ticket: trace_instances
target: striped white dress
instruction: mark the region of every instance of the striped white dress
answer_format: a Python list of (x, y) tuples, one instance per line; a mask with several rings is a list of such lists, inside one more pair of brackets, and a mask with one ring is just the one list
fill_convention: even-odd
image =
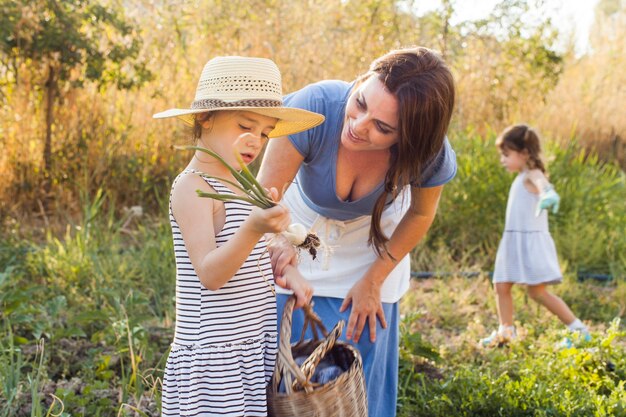
[[(273, 287), (274, 281), (265, 241), (261, 239), (235, 276), (217, 291), (211, 291), (202, 286), (189, 259), (180, 229), (172, 213), (170, 203), (170, 219), (173, 235), (177, 271), (176, 290), (176, 323), (175, 336), (166, 366), (162, 397), (162, 416), (267, 416), (266, 389), (274, 369), (277, 349), (277, 332), (276, 301), (267, 282), (263, 278), (259, 268)], [(217, 247), (223, 244), (233, 235), (250, 213), (252, 206), (244, 201), (224, 202), (226, 216), (223, 229), (216, 237)], [(234, 194), (217, 180), (206, 179), (216, 192), (222, 194)], [(187, 170), (179, 175), (190, 174), (192, 170)]]
[(493, 280), (495, 283), (502, 282), (531, 285), (548, 284), (562, 282), (562, 275), (560, 271), (555, 244), (549, 232), (547, 211), (543, 210), (537, 218), (534, 214), (539, 200), (539, 196), (527, 190), (524, 184), (526, 176), (526, 171), (522, 171), (516, 178), (511, 187), (508, 198), (504, 232), (497, 251)]

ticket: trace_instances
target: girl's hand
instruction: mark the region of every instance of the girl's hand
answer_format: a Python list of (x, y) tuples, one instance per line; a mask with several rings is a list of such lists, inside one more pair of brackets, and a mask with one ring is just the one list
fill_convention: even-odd
[(296, 301), (295, 308), (299, 308), (307, 304), (309, 304), (313, 295), (313, 288), (305, 278), (301, 274), (296, 267), (289, 265), (284, 269), (284, 274), (280, 277), (275, 277), (275, 282), (283, 288), (291, 290), (296, 297)]
[(274, 235), (271, 240), (268, 246), (268, 250), (274, 275), (277, 279), (283, 276), (287, 267), (290, 266), (296, 266), (298, 263), (297, 252), (293, 245), (282, 235)]
[(288, 209), (280, 205), (278, 205), (268, 209), (262, 209), (257, 207), (253, 207), (250, 216), (245, 221), (242, 227), (246, 227), (255, 233), (262, 235), (266, 233), (279, 233), (287, 229), (290, 223), (290, 215)]
[(339, 310), (341, 312), (345, 311), (352, 303), (352, 310), (348, 322), (346, 333), (347, 340), (352, 340), (357, 344), (367, 321), (369, 325), (370, 341), (373, 343), (376, 339), (376, 319), (379, 319), (383, 328), (387, 328), (387, 324), (385, 318), (380, 295), (380, 285), (365, 276), (350, 289)]
[(552, 208), (552, 213), (555, 214), (559, 211), (560, 197), (551, 185), (549, 185), (543, 189), (540, 195), (540, 199), (537, 205), (535, 214), (537, 218), (542, 210)]

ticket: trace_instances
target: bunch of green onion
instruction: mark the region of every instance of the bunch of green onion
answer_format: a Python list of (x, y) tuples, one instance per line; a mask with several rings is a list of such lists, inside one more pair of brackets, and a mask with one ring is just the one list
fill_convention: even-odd
[[(276, 206), (277, 202), (273, 201), (266, 191), (250, 171), (238, 153), (235, 153), (239, 166), (240, 170), (233, 168), (218, 154), (206, 148), (198, 146), (186, 146), (177, 148), (182, 149), (198, 151), (205, 153), (216, 159), (230, 171), (236, 182), (202, 173), (198, 174), (206, 178), (212, 178), (228, 184), (241, 191), (244, 195), (230, 195), (204, 192), (200, 190), (196, 191), (198, 196), (223, 201), (241, 200), (263, 209), (267, 209)], [(315, 257), (315, 250), (320, 244), (319, 238), (315, 234), (309, 233), (303, 225), (298, 223), (294, 223), (288, 226), (287, 230), (281, 233), (290, 243), (298, 248), (306, 248)]]

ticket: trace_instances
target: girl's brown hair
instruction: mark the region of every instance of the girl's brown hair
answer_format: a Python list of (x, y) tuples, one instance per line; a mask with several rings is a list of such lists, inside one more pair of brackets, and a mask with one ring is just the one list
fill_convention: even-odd
[(501, 150), (506, 149), (518, 152), (527, 152), (529, 158), (527, 164), (529, 169), (538, 169), (545, 173), (546, 171), (541, 156), (540, 140), (538, 134), (530, 127), (524, 124), (518, 124), (510, 126), (504, 130), (496, 140), (496, 146)]
[(199, 113), (195, 115), (194, 120), (194, 125), (191, 132), (192, 136), (192, 140), (194, 144), (198, 142), (201, 138), (203, 129), (202, 124), (211, 117), (212, 112), (205, 112), (203, 113)]
[(384, 181), (384, 190), (376, 201), (373, 211), (368, 242), (380, 257), (384, 253), (393, 258), (386, 247), (388, 238), (383, 232), (380, 222), (389, 194), (395, 199), (402, 188), (407, 184), (420, 185), (425, 165), (441, 151), (454, 107), (455, 89), (452, 73), (439, 54), (422, 46), (391, 51), (373, 62), (368, 73), (364, 74), (359, 81), (365, 80), (371, 76), (377, 76), (387, 90), (395, 96), (398, 102), (398, 124), (399, 142), (391, 147), (390, 167)]

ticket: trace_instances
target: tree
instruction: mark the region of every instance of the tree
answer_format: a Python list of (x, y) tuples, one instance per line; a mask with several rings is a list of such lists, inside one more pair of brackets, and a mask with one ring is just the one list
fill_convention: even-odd
[[(63, 91), (81, 86), (87, 81), (94, 81), (101, 88), (111, 83), (122, 89), (129, 89), (150, 79), (151, 74), (139, 57), (141, 41), (136, 28), (125, 16), (119, 4), (105, 4), (91, 0), (0, 0), (0, 42), (1, 70), (10, 82), (19, 83), (19, 72), (21, 67), (25, 66), (41, 74), (41, 86), (44, 93), (46, 130), (43, 149), (44, 175), (49, 176), (52, 163), (52, 140), (54, 120), (54, 108)], [(50, 184), (47, 180), (45, 190), (49, 191)]]

